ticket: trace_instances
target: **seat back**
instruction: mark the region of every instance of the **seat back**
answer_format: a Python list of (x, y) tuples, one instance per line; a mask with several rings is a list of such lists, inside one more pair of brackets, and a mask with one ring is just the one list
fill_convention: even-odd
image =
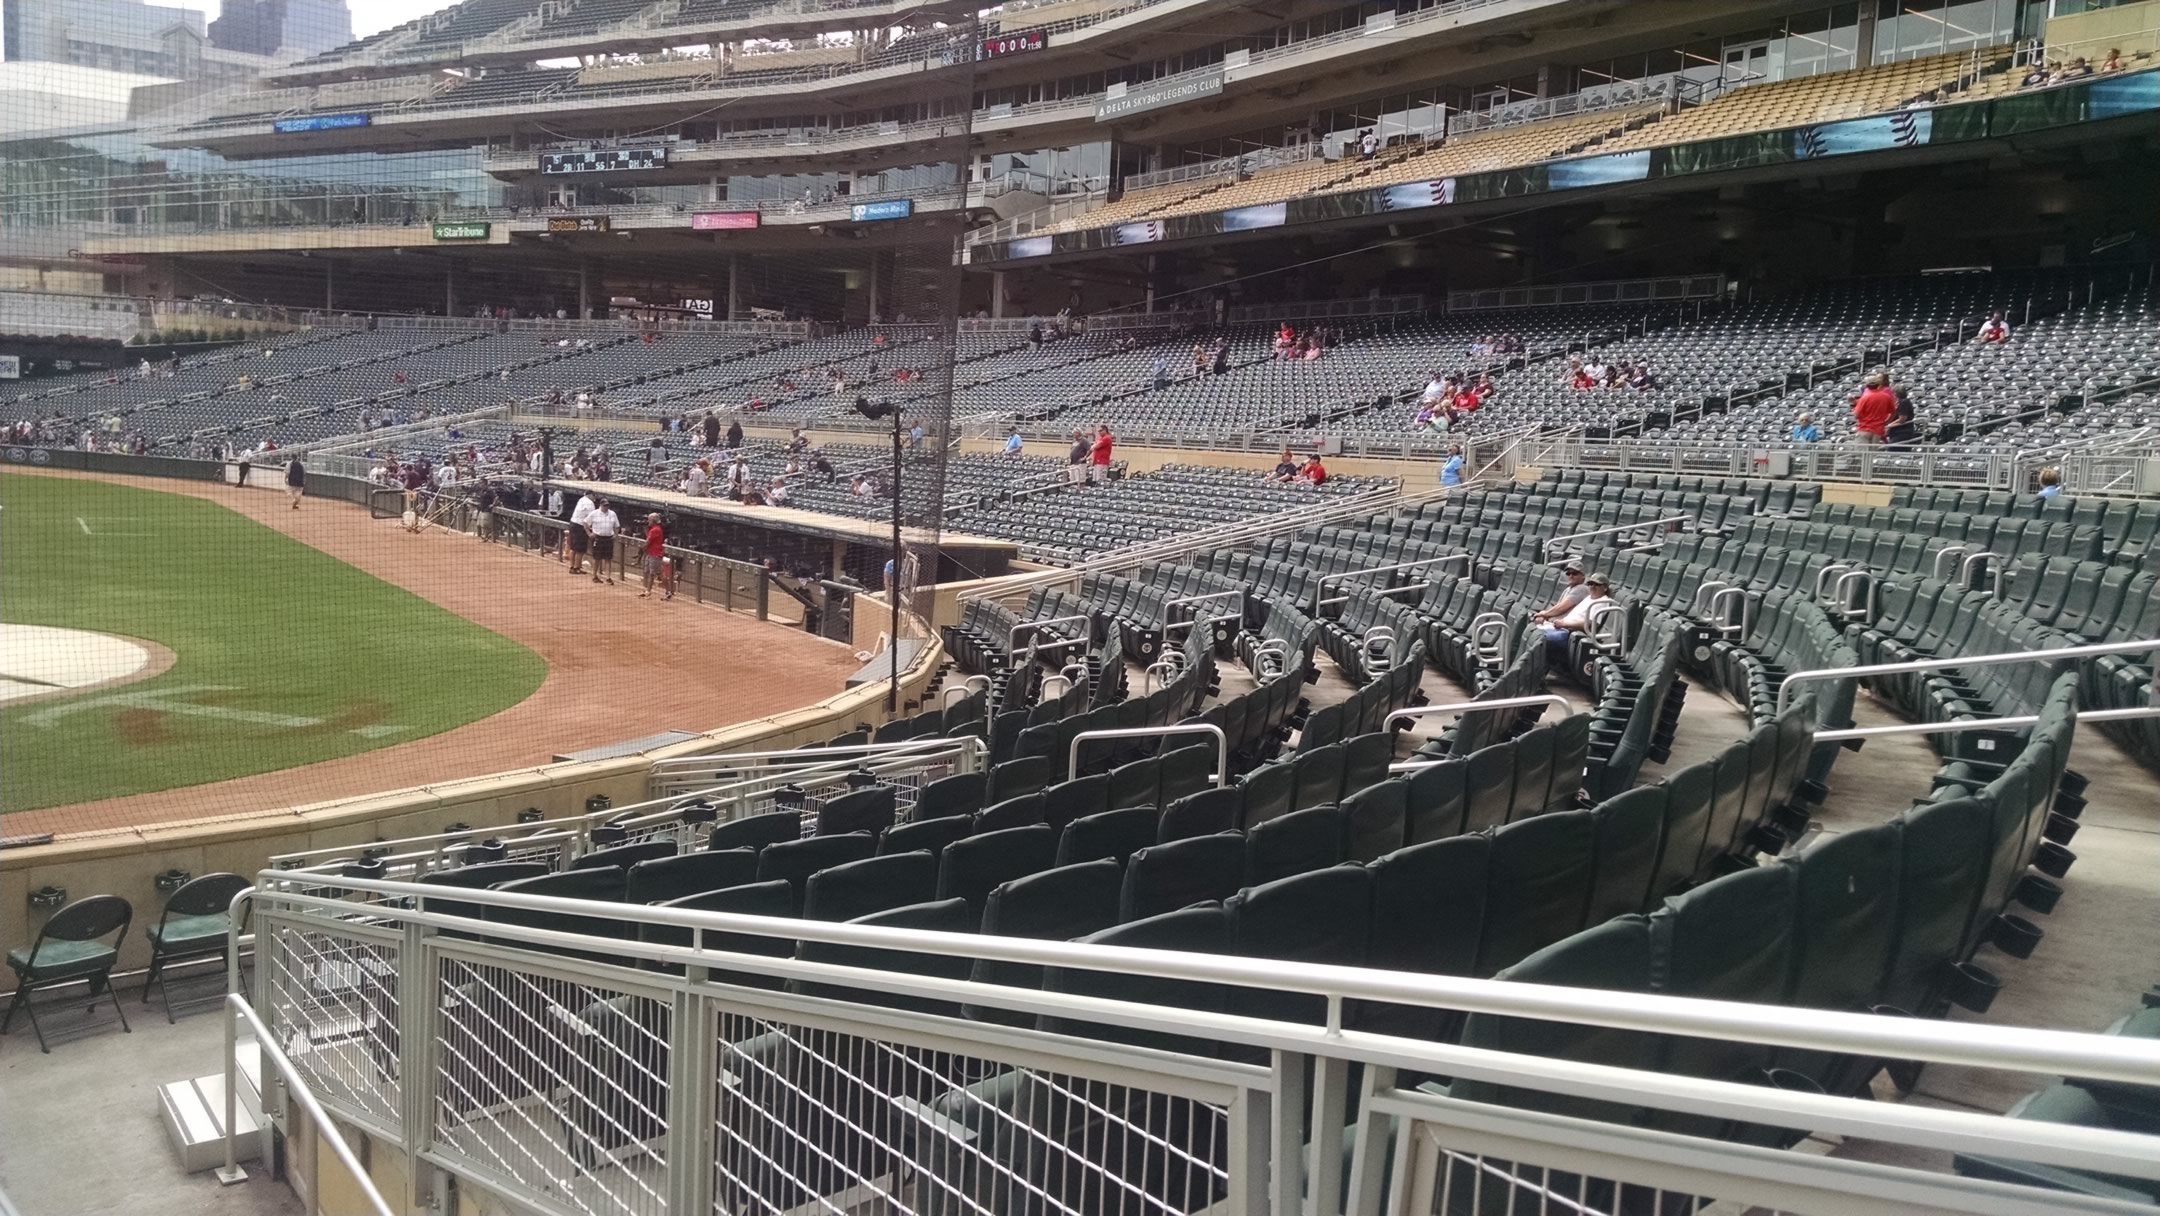
[[(973, 962), (963, 954), (921, 952), (889, 947), (850, 946), (804, 940), (797, 948), (797, 957), (803, 961), (855, 967), (932, 978), (965, 979)], [(958, 898), (902, 906), (856, 918), (850, 924), (947, 933), (974, 933), (979, 917), (966, 901)], [(887, 989), (859, 989), (836, 985), (799, 983), (792, 986), (803, 994), (931, 1014), (957, 1016), (960, 1009), (952, 1002), (900, 994)]]
[(972, 835), (946, 847), (937, 872), (936, 898), (941, 900), (960, 899), (979, 911), (991, 890), (1002, 883), (1051, 868), (1057, 845), (1057, 834), (1045, 825), (1038, 824)]
[(939, 867), (936, 857), (926, 851), (875, 856), (834, 866), (814, 873), (805, 881), (802, 914), (805, 919), (840, 922), (906, 905), (926, 902), (936, 897)]
[(1443, 839), (1465, 833), (1466, 763), (1462, 759), (1450, 759), (1412, 771), (1406, 788), (1406, 841), (1413, 844)]
[(922, 787), (909, 814), (910, 823), (948, 816), (970, 815), (985, 804), (989, 776), (984, 772), (956, 773), (928, 783)]
[(704, 851), (642, 861), (628, 868), (624, 901), (637, 904), (663, 903), (700, 893), (746, 884), (756, 880), (758, 861), (756, 852), (747, 848)]
[[(1118, 923), (1123, 874), (1116, 861), (1102, 859), (1077, 865), (1057, 867), (1004, 882), (993, 888), (985, 899), (980, 930), (985, 935), (1064, 941), (1097, 933)], [(975, 981), (1030, 989), (1042, 986), (1042, 969), (1034, 965), (977, 960), (969, 977)], [(981, 1006), (965, 1006), (963, 1012), (972, 1019), (1022, 1026), (1033, 1022), (1032, 1016)]]
[(1406, 842), (1407, 783), (1395, 780), (1383, 780), (1346, 797), (1340, 808), (1345, 822), (1345, 848), (1348, 861), (1367, 862), (1401, 848)]
[(799, 914), (801, 901), (808, 878), (820, 870), (870, 857), (875, 853), (875, 842), (868, 833), (852, 833), (843, 835), (813, 837), (772, 844), (759, 852), (757, 877), (760, 881), (787, 880), (796, 894), (795, 914)]
[[(1653, 970), (1659, 991), (1677, 995), (1772, 1005), (1784, 1004), (1789, 994), (1794, 942), (1795, 871), (1787, 866), (1762, 866), (1725, 875), (1668, 900), (1651, 918)], [(1768, 1063), (1768, 1049), (1760, 1043), (1674, 1036), (1669, 1042), (1663, 1066), (1666, 1070), (1713, 1079), (1753, 1081)]]
[(706, 847), (713, 850), (740, 848), (760, 849), (767, 845), (801, 839), (801, 821), (799, 811), (785, 810), (758, 814), (714, 824), (710, 831)]
[[(1355, 966), (1363, 964), (1370, 940), (1372, 877), (1364, 866), (1339, 864), (1248, 887), (1223, 903), (1231, 924), (1234, 951), (1245, 956), (1295, 962), (1321, 962)], [(1237, 993), (1238, 1006), (1254, 1016), (1312, 1023), (1325, 1018), (1325, 999), (1317, 995), (1251, 988)]]
[(1493, 833), (1484, 934), (1479, 953), (1478, 974), (1487, 975), (1511, 966), (1583, 926), (1595, 860), (1596, 822), (1592, 811), (1555, 812), (1507, 825)]
[(998, 802), (977, 812), (973, 819), (973, 834), (1041, 824), (1045, 822), (1044, 809), (1047, 795), (1042, 792), (1014, 797)]
[(1158, 841), (1163, 842), (1239, 830), (1243, 807), (1243, 790), (1232, 786), (1219, 788), (1210, 787), (1184, 796), (1165, 806), (1158, 824)]
[(920, 850), (929, 852), (934, 856), (940, 854), (945, 846), (972, 834), (975, 829), (974, 817), (964, 814), (950, 814), (926, 820), (901, 823), (889, 830), (879, 839), (877, 851), (880, 855), (902, 853)]
[[(796, 916), (794, 885), (782, 879), (746, 884), (682, 897), (660, 905), (667, 908), (780, 918)], [(705, 930), (702, 940), (707, 949), (731, 954), (787, 958), (795, 952), (795, 942), (792, 938)], [(685, 927), (643, 923), (639, 925), (640, 940), (650, 943), (686, 947), (693, 944), (694, 931)], [(713, 981), (774, 990), (784, 984), (779, 978), (746, 972), (713, 971)], [(663, 963), (660, 968), (680, 974), (681, 966)]]
[(585, 854), (572, 861), (570, 869), (584, 869), (617, 866), (627, 870), (641, 862), (674, 856), (677, 851), (675, 843), (667, 839), (656, 839), (623, 844), (597, 850)]
[[(1651, 943), (1647, 919), (1640, 916), (1624, 916), (1548, 945), (1499, 973), (1502, 979), (1640, 994), (1651, 990)], [(1637, 1069), (1656, 1068), (1660, 1047), (1657, 1037), (1642, 1032), (1551, 1021), (1473, 1014), (1468, 1019), (1461, 1039), (1465, 1047)], [(1618, 1103), (1527, 1088), (1500, 1087), (1481, 1082), (1457, 1081), (1447, 1089), (1450, 1096), (1623, 1124), (1637, 1122), (1639, 1111)]]
[(854, 789), (827, 800), (817, 813), (814, 834), (821, 836), (863, 832), (877, 836), (892, 826), (896, 817), (897, 804), (895, 787), (880, 784)]
[(1259, 824), (1288, 813), (1294, 809), (1297, 776), (1295, 766), (1288, 762), (1277, 762), (1262, 765), (1243, 775), (1238, 784), (1244, 792), (1244, 825), (1248, 830)]
[(1058, 839), (1055, 863), (1061, 866), (1110, 857), (1122, 864), (1133, 852), (1156, 841), (1159, 813), (1150, 807), (1106, 811), (1076, 819), (1067, 825)]
[(1596, 861), (1586, 918), (1588, 924), (1602, 923), (1614, 916), (1643, 911), (1651, 900), (1650, 889), (1655, 873), (1668, 802), (1667, 786), (1652, 785), (1631, 788), (1597, 806), (1592, 811), (1597, 827)]
[(1247, 830), (1247, 884), (1259, 885), (1313, 870), (1335, 866), (1343, 860), (1344, 823), (1341, 811), (1332, 805), (1301, 810), (1263, 822)]
[[(1226, 992), (1220, 984), (1151, 977), (1118, 972), (1046, 967), (1042, 985), (1044, 992), (1065, 993), (1216, 1013), (1226, 1007)], [(1112, 927), (1081, 939), (1086, 944), (1178, 950), (1207, 956), (1233, 953), (1229, 919), (1222, 907), (1209, 905), (1184, 909)], [(1122, 1026), (1096, 1025), (1047, 1015), (1038, 1022), (1041, 1029), (1055, 1033), (1075, 1034), (1142, 1047), (1206, 1057), (1219, 1055), (1219, 1041)]]
[(1051, 786), (1041, 792), (1042, 802), (1041, 821), (1060, 831), (1075, 819), (1109, 810), (1108, 797), (1109, 778), (1107, 774), (1092, 774)]
[(1119, 920), (1137, 920), (1186, 907), (1196, 903), (1226, 900), (1244, 885), (1247, 843), (1241, 834), (1230, 832), (1152, 845), (1135, 851), (1126, 863), (1119, 910)]

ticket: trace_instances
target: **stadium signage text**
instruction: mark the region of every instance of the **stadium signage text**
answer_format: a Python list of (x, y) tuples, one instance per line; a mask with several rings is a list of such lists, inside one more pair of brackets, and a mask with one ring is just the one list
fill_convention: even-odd
[(0, 379), (20, 379), (20, 357), (12, 355), (0, 355)]
[(596, 172), (638, 170), (665, 167), (668, 162), (668, 150), (665, 144), (633, 147), (575, 151), (543, 152), (538, 159), (542, 174), (570, 174)]
[(1045, 49), (1047, 45), (1047, 33), (1040, 28), (1012, 34), (983, 39), (979, 46), (978, 59), (990, 59), (1020, 53)]
[(850, 208), (851, 221), (858, 222), (903, 219), (913, 215), (913, 203), (911, 199), (895, 199), (853, 204)]
[(489, 239), (492, 225), (487, 222), (446, 222), (433, 224), (431, 230), (433, 239), (439, 241), (468, 241)]
[(1164, 107), (1200, 98), (1219, 95), (1224, 87), (1224, 73), (1218, 70), (1200, 78), (1130, 91), (1119, 97), (1104, 100), (1097, 105), (1094, 118), (1095, 122), (1108, 122)]
[(610, 216), (594, 216), (550, 217), (547, 221), (547, 231), (551, 233), (588, 233), (609, 231), (611, 227)]
[(371, 124), (371, 116), (366, 113), (334, 113), (273, 119), (273, 130), (278, 133), (293, 133), (365, 127)]
[(760, 228), (760, 213), (754, 210), (735, 211), (707, 212), (694, 213), (691, 217), (691, 227), (693, 231), (740, 230)]

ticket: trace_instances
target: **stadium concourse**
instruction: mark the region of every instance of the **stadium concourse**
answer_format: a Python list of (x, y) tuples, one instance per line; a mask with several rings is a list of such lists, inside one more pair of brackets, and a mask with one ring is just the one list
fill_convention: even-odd
[(469, 0), (338, 43), (151, 57), (135, 4), (19, 0), (5, 57), (65, 58), (2, 89), (0, 246), (0, 949), (0, 1209), (58, 1213), (1078, 1216), (1660, 1216), (1683, 1212), (2160, 1213), (2160, 290), (2160, 0), (1863, 4), (1446, 0), (1253, 8), (1222, 0), (1051, 0), (976, 8), (911, 0)]

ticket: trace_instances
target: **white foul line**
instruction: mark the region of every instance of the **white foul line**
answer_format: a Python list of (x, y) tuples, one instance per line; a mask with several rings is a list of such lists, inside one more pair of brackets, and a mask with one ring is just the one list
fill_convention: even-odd
[(85, 535), (94, 535), (91, 528), (83, 517), (78, 516), (74, 518)]

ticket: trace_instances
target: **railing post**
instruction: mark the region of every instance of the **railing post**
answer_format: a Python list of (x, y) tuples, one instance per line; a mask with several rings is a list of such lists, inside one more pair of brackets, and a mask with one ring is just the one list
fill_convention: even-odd
[(1279, 1050), (1270, 1053), (1273, 1095), (1268, 1159), (1272, 1166), (1267, 1210), (1274, 1216), (1302, 1216), (1305, 1143), (1303, 1124), (1307, 1103), (1306, 1056)]
[(699, 1213), (712, 1211), (718, 1069), (713, 1004), (707, 995), (680, 990), (673, 995), (670, 1019), (666, 1147), (669, 1213)]
[(427, 1170), (422, 1154), (432, 1144), (432, 1088), (439, 1049), (440, 1014), (435, 997), (438, 960), (432, 947), (433, 931), (417, 920), (404, 925), (396, 974), (399, 1100), (398, 1116), (408, 1165), (406, 1195), (407, 1206), (415, 1211), (426, 1206), (427, 1191), (423, 1191), (422, 1179)]

